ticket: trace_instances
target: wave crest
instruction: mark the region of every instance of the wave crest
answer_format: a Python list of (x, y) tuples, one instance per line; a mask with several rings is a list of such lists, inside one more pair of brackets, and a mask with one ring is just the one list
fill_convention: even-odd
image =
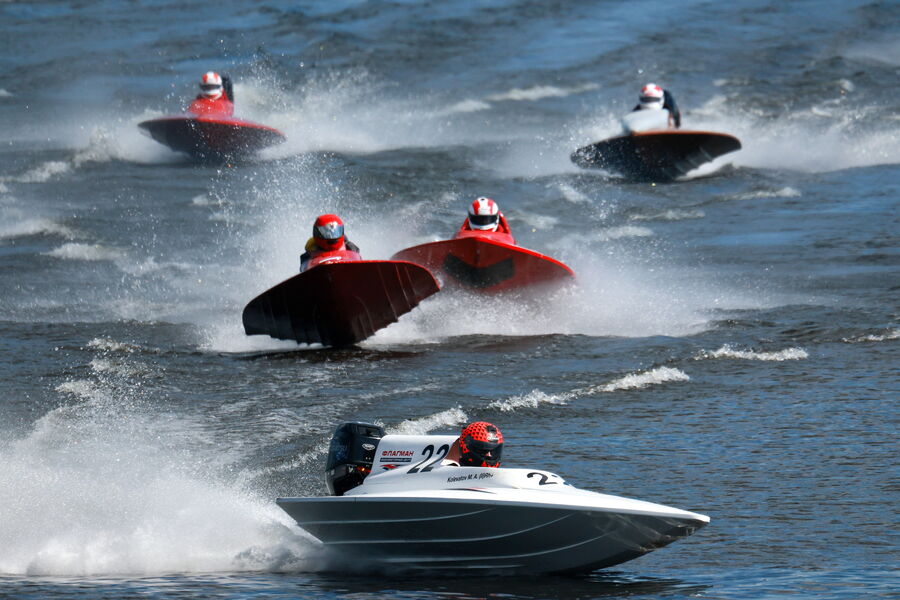
[(760, 352), (748, 350), (738, 350), (727, 344), (716, 350), (712, 351), (702, 351), (699, 355), (695, 357), (696, 360), (725, 358), (767, 361), (775, 361), (798, 360), (806, 359), (809, 355), (804, 349), (797, 347), (788, 348), (780, 351), (764, 352)]

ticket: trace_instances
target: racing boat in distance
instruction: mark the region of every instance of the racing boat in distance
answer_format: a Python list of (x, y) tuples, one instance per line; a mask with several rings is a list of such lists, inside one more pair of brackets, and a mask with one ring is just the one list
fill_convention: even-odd
[(177, 152), (182, 152), (200, 160), (219, 161), (246, 157), (260, 150), (283, 142), (287, 139), (283, 133), (271, 127), (221, 114), (211, 114), (199, 115), (189, 114), (165, 117), (144, 121), (138, 124), (142, 131), (158, 142)]
[(517, 290), (553, 287), (574, 281), (574, 272), (562, 262), (515, 244), (511, 235), (499, 232), (471, 231), (459, 231), (453, 239), (427, 243), (404, 249), (394, 254), (392, 258), (398, 260), (406, 260), (423, 266), (438, 275), (444, 285), (481, 293), (497, 293)]
[(657, 504), (577, 489), (553, 473), (539, 469), (469, 467), (451, 466), (445, 459), (458, 437), (443, 435), (386, 435), (379, 426), (362, 423), (346, 423), (338, 427), (330, 443), (325, 480), (332, 497), (286, 497), (275, 500), (302, 528), (320, 540), (335, 562), (334, 569), (345, 570), (352, 564), (363, 570), (388, 568), (402, 571), (500, 573), (556, 573), (585, 572), (625, 562), (687, 536), (708, 524), (708, 516)]
[(741, 141), (730, 135), (720, 133), (666, 128), (666, 123), (654, 123), (652, 119), (665, 118), (666, 111), (637, 111), (629, 114), (623, 120), (624, 134), (579, 148), (570, 157), (575, 164), (584, 168), (599, 168), (615, 172), (633, 181), (667, 182), (682, 176), (717, 157), (741, 149)]
[(439, 291), (438, 283), (427, 269), (418, 265), (402, 261), (361, 260), (359, 253), (348, 250), (336, 250), (322, 253), (311, 261), (307, 269), (264, 292), (249, 302), (243, 311), (242, 322), (247, 335), (262, 334), (306, 344), (320, 343), (326, 346), (348, 346), (368, 338), (378, 330), (396, 321), (426, 298)]

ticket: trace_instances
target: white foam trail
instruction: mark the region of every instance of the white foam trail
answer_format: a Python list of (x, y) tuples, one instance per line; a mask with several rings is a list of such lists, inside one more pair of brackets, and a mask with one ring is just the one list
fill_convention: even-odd
[(60, 392), (75, 395), (78, 401), (46, 413), (22, 439), (0, 439), (0, 504), (5, 518), (0, 519), (0, 574), (46, 576), (279, 570), (306, 567), (313, 547), (268, 495), (253, 492), (229, 470), (237, 458), (234, 444), (220, 443), (219, 436), (206, 430), (205, 424), (188, 413), (170, 414), (146, 404), (126, 377), (117, 385), (104, 378), (128, 374), (101, 359), (91, 365), (99, 379), (70, 381), (59, 386)]
[(0, 97), (5, 98), (13, 97), (14, 95), (5, 89), (1, 88), (0, 89)]
[(491, 103), (510, 101), (520, 102), (524, 101), (531, 102), (549, 98), (561, 98), (599, 88), (598, 84), (587, 84), (568, 88), (545, 85), (541, 85), (523, 89), (513, 88), (505, 92), (489, 95), (481, 99), (467, 99), (456, 103), (441, 112), (442, 114), (465, 113), (477, 112), (492, 109)]
[(594, 84), (586, 84), (584, 85), (567, 88), (562, 88), (554, 86), (542, 85), (524, 89), (514, 88), (506, 92), (487, 96), (486, 99), (493, 102), (508, 101), (534, 101), (547, 98), (561, 98), (591, 90), (598, 89), (600, 85)]
[(814, 110), (802, 110), (776, 115), (761, 115), (736, 109), (723, 95), (714, 96), (703, 106), (684, 112), (683, 128), (717, 131), (734, 135), (742, 141), (743, 149), (724, 156), (718, 160), (755, 168), (786, 169), (804, 172), (827, 172), (849, 168), (900, 163), (900, 122), (891, 122), (879, 116), (884, 111), (883, 107), (858, 105), (852, 92), (845, 92), (845, 96), (819, 103)]
[(649, 371), (637, 373), (629, 374), (613, 381), (599, 388), (599, 391), (608, 392), (612, 392), (620, 390), (640, 389), (648, 386), (678, 381), (687, 381), (691, 378), (685, 373), (679, 369), (668, 367), (659, 367)]
[[(275, 352), (290, 352), (304, 350), (315, 350), (323, 348), (320, 344), (305, 345), (289, 340), (280, 340), (264, 335), (246, 335), (238, 314), (237, 320), (231, 323), (224, 324), (220, 323), (214, 325), (207, 331), (200, 345), (205, 350), (215, 352), (242, 353)], [(252, 299), (248, 297), (246, 301)]]
[(530, 227), (532, 232), (539, 230), (551, 229), (559, 223), (559, 218), (551, 216), (538, 214), (529, 212), (520, 214), (519, 218), (523, 221)]
[(103, 389), (93, 381), (82, 379), (64, 382), (56, 387), (56, 391), (65, 394), (69, 394), (78, 399), (85, 400), (89, 400), (102, 397), (104, 396)]
[(142, 375), (150, 372), (150, 369), (140, 363), (130, 362), (127, 363), (122, 361), (108, 358), (93, 358), (90, 363), (91, 370), (99, 374), (111, 374), (126, 377), (132, 377), (138, 375)]
[(563, 196), (563, 198), (570, 202), (577, 204), (585, 203), (590, 201), (590, 198), (570, 185), (565, 183), (557, 185)]
[(60, 174), (65, 173), (71, 170), (71, 164), (64, 161), (48, 161), (31, 169), (20, 175), (6, 178), (4, 180), (22, 183), (43, 183)]
[(444, 111), (448, 114), (459, 113), (469, 113), (489, 110), (492, 106), (488, 103), (483, 101), (470, 99), (459, 102), (449, 107)]
[(876, 342), (890, 341), (900, 339), (900, 329), (894, 329), (883, 334), (870, 334), (853, 338), (843, 338), (842, 341), (849, 343)]
[(679, 369), (668, 367), (658, 367), (649, 371), (628, 374), (604, 384), (577, 389), (567, 392), (556, 394), (547, 394), (539, 390), (534, 390), (530, 393), (492, 402), (488, 407), (497, 409), (503, 412), (512, 412), (522, 408), (538, 408), (541, 404), (563, 405), (575, 399), (599, 393), (609, 393), (622, 390), (642, 389), (648, 386), (672, 382), (689, 381), (690, 377)]
[(599, 241), (608, 241), (633, 237), (649, 237), (654, 235), (652, 230), (646, 227), (626, 225), (604, 229), (592, 235), (593, 238)]
[(576, 392), (572, 392), (560, 394), (547, 394), (539, 390), (532, 390), (530, 393), (512, 397), (505, 400), (499, 400), (491, 402), (487, 407), (496, 409), (502, 412), (512, 412), (521, 408), (537, 408), (542, 404), (549, 404), (562, 405), (578, 396)]
[(99, 244), (67, 243), (44, 254), (53, 257), (68, 260), (97, 261), (101, 261), (105, 260), (114, 261), (124, 258), (124, 254), (120, 250), (103, 246)]
[(799, 197), (802, 195), (800, 191), (788, 186), (775, 190), (757, 190), (736, 195), (732, 198), (736, 200), (748, 200), (770, 198), (790, 198)]
[(638, 214), (630, 216), (630, 220), (639, 221), (675, 221), (705, 218), (704, 211), (697, 209), (686, 210), (680, 209), (668, 209), (664, 211), (645, 214)]
[[(291, 93), (279, 93), (260, 81), (245, 81), (259, 97), (258, 101), (244, 91), (238, 96), (243, 116), (282, 130), (288, 138), (287, 142), (264, 151), (261, 156), (272, 158), (285, 157), (313, 151), (339, 151), (349, 153), (370, 153), (413, 146), (428, 147), (504, 138), (505, 134), (492, 132), (471, 121), (472, 116), (486, 107), (469, 101), (450, 108), (437, 108), (439, 100), (426, 97), (398, 97), (388, 83), (376, 80), (363, 70), (346, 70), (339, 72), (315, 71), (302, 87)], [(454, 120), (456, 114), (462, 115), (460, 119)]]
[[(484, 296), (443, 291), (425, 301), (398, 322), (380, 331), (363, 345), (437, 342), (450, 337), (479, 334), (509, 336), (563, 334), (636, 337), (655, 335), (684, 336), (702, 331), (708, 326), (711, 311), (760, 308), (773, 303), (747, 294), (746, 290), (735, 291), (720, 282), (707, 281), (704, 274), (680, 268), (669, 269), (659, 264), (642, 265), (624, 261), (620, 255), (607, 261), (600, 253), (584, 254), (583, 239), (577, 238), (570, 241), (564, 239), (555, 256), (573, 268), (576, 275), (575, 285), (532, 299), (515, 295), (491, 296), (489, 304)], [(473, 302), (479, 306), (478, 319), (470, 318)], [(571, 252), (573, 260), (568, 259), (566, 252)]]
[(0, 239), (7, 239), (39, 235), (55, 235), (70, 239), (76, 235), (73, 230), (50, 219), (42, 218), (27, 218), (25, 219), (0, 225)]
[(699, 355), (695, 357), (696, 360), (726, 358), (766, 361), (775, 361), (800, 360), (808, 358), (808, 352), (801, 348), (793, 347), (779, 351), (769, 352), (760, 352), (745, 350), (738, 350), (727, 344), (716, 350), (712, 351), (702, 351)]
[(391, 434), (412, 435), (423, 435), (440, 428), (444, 428), (461, 424), (467, 421), (466, 413), (459, 407), (455, 407), (422, 418), (406, 420), (392, 427), (386, 428), (387, 433)]
[(94, 338), (87, 343), (87, 347), (99, 349), (99, 350), (109, 352), (115, 352), (132, 353), (140, 349), (138, 346), (117, 341), (107, 338)]

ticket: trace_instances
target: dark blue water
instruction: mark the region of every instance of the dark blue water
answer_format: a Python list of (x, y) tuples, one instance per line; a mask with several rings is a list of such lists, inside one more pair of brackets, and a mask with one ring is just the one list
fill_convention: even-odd
[[(885, 2), (393, 2), (266, 2), (251, 4), (7, 2), (0, 9), (0, 597), (598, 598), (897, 598), (900, 386), (900, 104), (900, 6)], [(496, 422), (506, 436), (505, 464), (552, 469), (579, 487), (658, 502), (711, 515), (712, 524), (695, 535), (620, 567), (576, 578), (418, 578), (321, 573), (316, 547), (274, 503), (276, 496), (320, 494), (323, 453), (334, 425), (345, 420), (378, 421), (394, 432), (451, 433), (474, 418)], [(366, 258), (386, 258), (401, 248), (450, 235), (479, 194), (497, 199), (521, 244), (565, 261), (580, 283), (537, 304), (439, 294), (355, 349), (329, 351), (243, 335), (239, 313), (250, 298), (295, 272), (311, 221), (318, 213), (338, 211)], [(741, 138), (743, 148), (675, 184), (637, 184), (569, 163), (574, 148), (613, 135), (643, 83), (658, 82), (676, 94), (686, 128), (727, 132)], [(236, 82), (237, 114), (284, 130), (290, 140), (243, 164), (197, 165), (139, 134), (138, 121), (180, 111), (206, 69), (230, 73)]]

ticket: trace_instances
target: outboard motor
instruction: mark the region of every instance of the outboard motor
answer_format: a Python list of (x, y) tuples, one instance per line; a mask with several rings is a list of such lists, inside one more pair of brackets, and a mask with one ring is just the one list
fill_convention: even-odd
[(380, 440), (385, 434), (384, 428), (376, 425), (358, 422), (349, 422), (338, 426), (330, 442), (325, 475), (327, 488), (332, 495), (341, 496), (347, 491), (361, 484), (372, 468), (376, 448)]

